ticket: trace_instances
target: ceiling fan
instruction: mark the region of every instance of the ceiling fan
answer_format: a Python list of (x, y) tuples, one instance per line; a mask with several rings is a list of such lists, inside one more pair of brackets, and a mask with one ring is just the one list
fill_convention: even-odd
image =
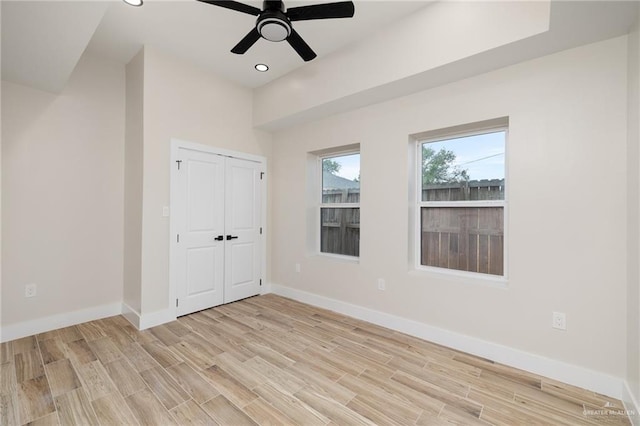
[(305, 62), (314, 59), (317, 55), (293, 28), (292, 21), (340, 18), (350, 18), (354, 16), (355, 8), (352, 1), (348, 1), (304, 6), (285, 9), (283, 1), (279, 0), (264, 0), (262, 10), (239, 2), (227, 0), (197, 0), (202, 2), (230, 9), (258, 17), (254, 28), (230, 51), (237, 54), (243, 54), (261, 38), (274, 42), (278, 42), (286, 40), (301, 57)]

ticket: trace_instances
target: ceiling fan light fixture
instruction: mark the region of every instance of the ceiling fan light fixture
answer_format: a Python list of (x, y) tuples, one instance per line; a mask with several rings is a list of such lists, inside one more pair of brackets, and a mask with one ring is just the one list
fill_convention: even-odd
[(268, 65), (260, 63), (255, 65), (255, 69), (260, 72), (265, 72), (269, 70), (269, 69)]
[(122, 0), (127, 4), (131, 6), (138, 7), (139, 7), (143, 5), (143, 0)]
[(258, 23), (257, 29), (261, 36), (267, 40), (274, 42), (279, 42), (284, 40), (288, 38), (291, 32), (291, 27), (287, 22), (277, 18), (265, 18)]

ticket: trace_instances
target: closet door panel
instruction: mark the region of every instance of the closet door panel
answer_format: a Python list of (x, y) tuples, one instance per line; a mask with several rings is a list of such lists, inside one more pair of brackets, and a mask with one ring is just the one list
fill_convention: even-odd
[(225, 294), (224, 299), (226, 303), (259, 294), (260, 290), (261, 250), (261, 226), (262, 190), (261, 179), (262, 165), (256, 162), (231, 158), (226, 158), (225, 189), (225, 225), (226, 230), (225, 241)]

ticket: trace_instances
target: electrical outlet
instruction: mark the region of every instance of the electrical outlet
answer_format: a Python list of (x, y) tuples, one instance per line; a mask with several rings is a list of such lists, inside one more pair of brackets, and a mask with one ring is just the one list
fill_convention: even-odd
[(562, 330), (566, 330), (566, 315), (565, 313), (557, 312), (553, 312), (552, 323), (552, 327), (556, 329)]
[(379, 278), (377, 282), (378, 284), (378, 289), (382, 291), (384, 291), (386, 288), (386, 283), (384, 279), (383, 278)]
[(25, 296), (26, 298), (35, 297), (37, 294), (37, 288), (36, 284), (29, 284), (25, 286)]
[(296, 273), (300, 273), (301, 271), (301, 265), (298, 263), (295, 264), (295, 269)]

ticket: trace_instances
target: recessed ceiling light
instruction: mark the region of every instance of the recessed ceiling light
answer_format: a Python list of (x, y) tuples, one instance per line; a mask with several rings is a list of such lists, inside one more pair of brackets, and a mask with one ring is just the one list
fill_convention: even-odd
[(265, 72), (269, 70), (269, 68), (266, 64), (262, 64), (260, 63), (255, 65), (255, 69), (260, 72)]
[(143, 0), (123, 0), (126, 4), (137, 7), (142, 6), (143, 2)]

